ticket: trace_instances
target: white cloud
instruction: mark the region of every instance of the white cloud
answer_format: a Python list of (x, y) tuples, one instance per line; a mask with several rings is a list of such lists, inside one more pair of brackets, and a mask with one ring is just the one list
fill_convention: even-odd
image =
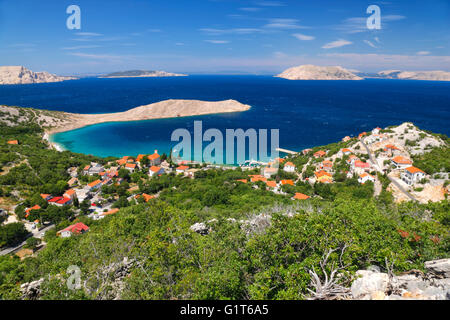
[(261, 8), (253, 7), (241, 7), (243, 8), (239, 8), (239, 10), (249, 12), (256, 12), (261, 10)]
[(286, 4), (282, 2), (278, 1), (259, 1), (254, 4), (256, 4), (260, 6), (274, 7), (285, 6)]
[(432, 53), (429, 51), (420, 51), (415, 54), (417, 55), (423, 55), (421, 56), (425, 55), (428, 55)]
[(314, 36), (310, 36), (298, 33), (292, 35), (299, 40), (306, 41), (310, 40), (314, 40), (315, 38)]
[(79, 45), (81, 46), (64, 47), (60, 49), (65, 50), (77, 50), (82, 49), (97, 48), (102, 46), (96, 45)]
[(363, 40), (363, 42), (364, 42), (370, 46), (374, 48), (376, 48), (378, 47), (374, 45), (371, 41), (367, 40)]
[(262, 32), (262, 30), (257, 28), (242, 28), (224, 29), (204, 28), (203, 28), (199, 31), (212, 35), (234, 34), (249, 34), (258, 33)]
[(272, 18), (274, 19), (269, 19), (269, 23), (264, 26), (265, 28), (274, 29), (293, 29), (308, 28), (297, 24), (299, 23), (297, 19), (288, 19)]
[(223, 40), (203, 40), (206, 42), (214, 44), (226, 44), (230, 42), (231, 41)]
[(76, 35), (81, 36), (89, 36), (87, 37), (96, 36), (101, 36), (104, 34), (89, 32), (80, 32), (76, 33)]
[(352, 42), (347, 40), (341, 39), (331, 42), (328, 43), (323, 46), (322, 47), (322, 48), (327, 49), (335, 48), (340, 47), (347, 45), (352, 44)]
[[(355, 33), (373, 31), (367, 28), (367, 22), (368, 16), (366, 17), (354, 17), (348, 18), (342, 21), (342, 23), (338, 26), (334, 28), (337, 30), (347, 33), (351, 34)], [(385, 15), (381, 14), (381, 28), (384, 29), (388, 26), (386, 22), (390, 22), (395, 21), (406, 19), (406, 17), (401, 15)]]

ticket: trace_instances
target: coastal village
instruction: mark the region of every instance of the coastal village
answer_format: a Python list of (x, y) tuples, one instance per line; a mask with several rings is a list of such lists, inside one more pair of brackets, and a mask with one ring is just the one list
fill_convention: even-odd
[[(399, 126), (383, 129), (378, 127), (369, 132), (363, 132), (354, 137), (345, 136), (339, 144), (333, 144), (332, 148), (318, 147), (290, 153), (286, 157), (274, 159), (266, 164), (244, 164), (239, 167), (244, 171), (248, 171), (247, 178), (237, 179), (236, 183), (251, 184), (255, 189), (264, 188), (276, 194), (287, 196), (294, 201), (305, 201), (315, 195), (292, 191), (294, 187), (299, 185), (330, 184), (347, 179), (356, 178), (360, 185), (373, 184), (374, 196), (379, 195), (382, 189), (382, 177), (389, 179), (387, 188), (398, 202), (409, 200), (425, 203), (446, 199), (449, 190), (448, 183), (448, 171), (430, 175), (414, 164), (412, 157), (431, 148), (443, 146), (444, 142), (440, 138), (424, 132), (409, 123), (405, 123)], [(48, 205), (60, 207), (76, 207), (76, 216), (80, 215), (80, 202), (86, 206), (87, 216), (94, 221), (119, 213), (118, 201), (124, 201), (123, 196), (108, 193), (108, 187), (126, 184), (126, 202), (131, 203), (150, 202), (153, 198), (158, 198), (159, 194), (140, 193), (137, 183), (126, 183), (127, 176), (136, 172), (145, 173), (148, 179), (170, 174), (178, 175), (188, 179), (195, 179), (198, 171), (220, 168), (224, 170), (236, 170), (238, 166), (222, 166), (214, 164), (201, 164), (180, 159), (175, 161), (155, 151), (150, 154), (140, 154), (136, 156), (126, 156), (103, 164), (92, 162), (82, 167), (71, 167), (66, 170), (70, 178), (67, 182), (67, 189), (62, 195), (39, 194)], [(25, 215), (22, 221), (35, 238), (42, 238), (49, 223), (41, 220), (32, 212), (38, 212), (42, 207), (36, 204), (25, 209)], [(59, 237), (67, 237), (89, 231), (89, 227), (80, 221), (56, 232)], [(11, 213), (4, 224), (18, 222), (18, 217)], [(17, 139), (6, 141), (11, 146), (21, 144)], [(2, 208), (3, 215), (8, 211)]]

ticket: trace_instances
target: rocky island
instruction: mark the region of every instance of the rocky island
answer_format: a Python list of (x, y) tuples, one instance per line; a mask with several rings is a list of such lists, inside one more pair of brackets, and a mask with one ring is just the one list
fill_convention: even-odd
[(412, 71), (390, 70), (386, 70), (378, 72), (377, 77), (389, 79), (394, 79), (417, 80), (441, 81), (450, 81), (450, 72), (440, 71)]
[(300, 65), (302, 66), (293, 67), (286, 70), (280, 74), (276, 75), (276, 77), (282, 78), (290, 80), (360, 80), (364, 79), (356, 75), (344, 68), (339, 66), (326, 66), (304, 65)]
[(47, 72), (34, 72), (22, 66), (0, 66), (0, 85), (9, 84), (25, 84), (40, 83), (59, 82), (67, 80), (71, 80), (78, 79), (75, 77), (58, 76)]
[(100, 77), (98, 78), (121, 78), (142, 77), (173, 77), (188, 76), (185, 74), (181, 74), (173, 73), (162, 71), (156, 71), (134, 70), (129, 70), (131, 71), (126, 71), (110, 73)]

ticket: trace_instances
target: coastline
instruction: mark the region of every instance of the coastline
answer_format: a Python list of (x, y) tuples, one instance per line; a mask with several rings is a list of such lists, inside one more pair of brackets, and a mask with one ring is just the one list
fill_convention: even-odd
[(61, 145), (57, 143), (52, 140), (52, 134), (45, 132), (43, 136), (43, 140), (45, 140), (48, 142), (51, 149), (55, 149), (56, 151), (61, 152), (68, 150), (66, 149)]

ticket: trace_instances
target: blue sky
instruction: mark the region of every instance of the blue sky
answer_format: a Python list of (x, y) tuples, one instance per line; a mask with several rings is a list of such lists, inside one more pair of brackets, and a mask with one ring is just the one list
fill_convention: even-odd
[[(160, 70), (191, 73), (242, 73), (273, 74), (292, 66), (303, 64), (340, 65), (350, 69), (369, 72), (391, 69), (414, 70), (441, 70), (450, 71), (450, 0), (421, 1), (415, 0), (368, 1), (364, 0), (296, 0), (121, 0), (69, 0), (0, 0), (0, 65), (23, 65), (35, 71), (46, 71), (63, 74), (96, 73), (135, 69)], [(81, 30), (69, 30), (66, 26), (67, 15), (66, 8), (73, 3), (81, 8)], [(369, 5), (378, 5), (381, 10), (381, 30), (369, 30), (366, 26), (367, 15), (366, 10)]]

